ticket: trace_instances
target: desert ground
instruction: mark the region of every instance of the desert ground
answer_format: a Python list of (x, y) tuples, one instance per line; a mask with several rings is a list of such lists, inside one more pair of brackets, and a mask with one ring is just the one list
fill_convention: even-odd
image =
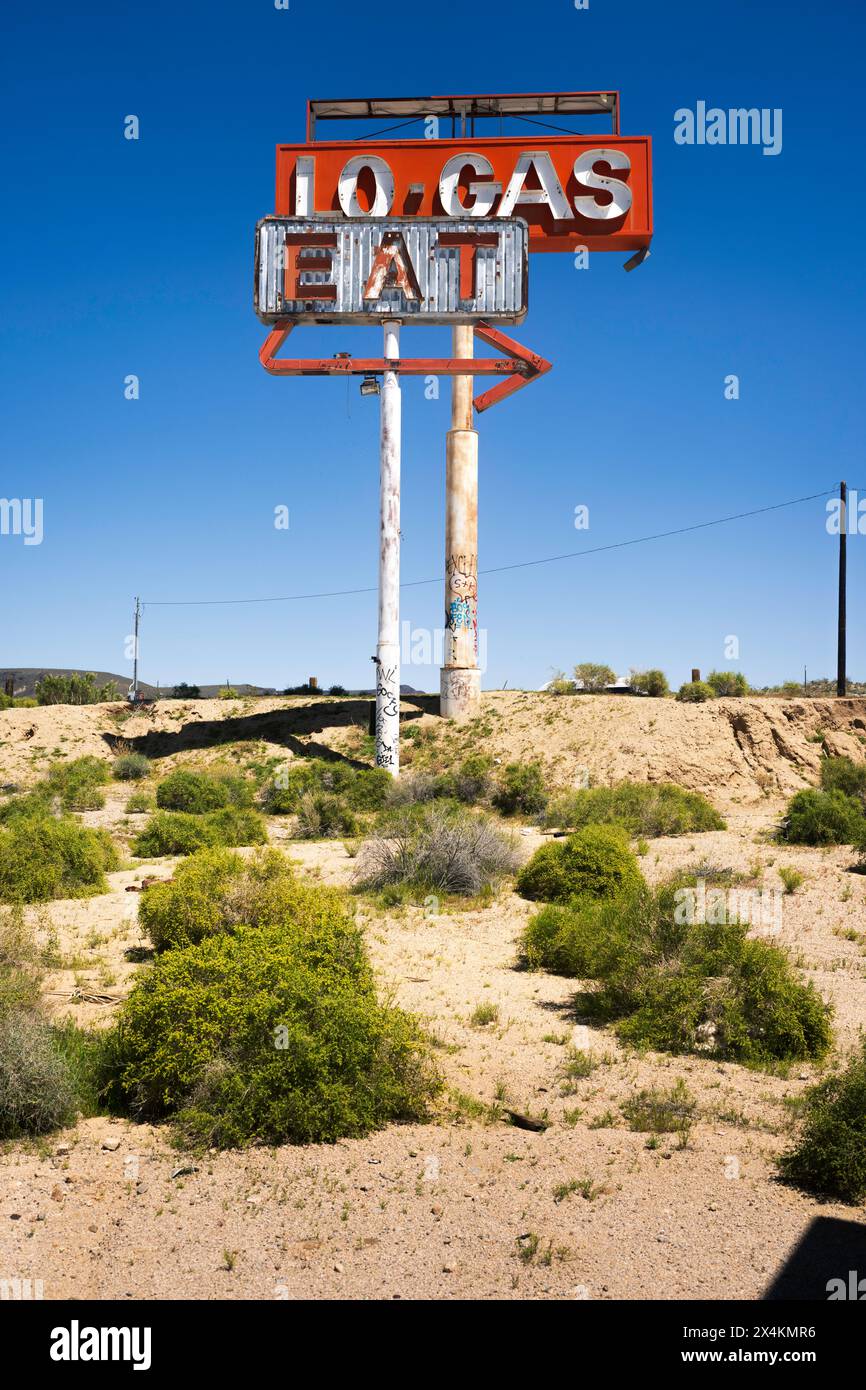
[[(39, 1280), (46, 1299), (604, 1299), (759, 1298), (816, 1215), (863, 1221), (863, 1210), (816, 1200), (776, 1180), (773, 1159), (790, 1140), (791, 1102), (821, 1073), (804, 1065), (778, 1075), (708, 1059), (626, 1052), (607, 1030), (586, 1027), (572, 1013), (575, 981), (516, 968), (516, 939), (534, 908), (508, 886), (487, 906), (437, 912), (435, 906), (386, 909), (358, 901), (381, 986), (422, 1019), (434, 1038), (447, 1089), (432, 1120), (326, 1146), (265, 1148), (191, 1156), (172, 1147), (166, 1129), (95, 1117), (38, 1142), (5, 1144), (0, 1151), (0, 1277)], [(503, 761), (541, 757), (552, 784), (666, 780), (704, 793), (727, 819), (727, 830), (651, 841), (640, 867), (652, 882), (698, 863), (731, 868), (780, 890), (779, 868), (792, 866), (805, 875), (803, 885), (784, 899), (779, 942), (835, 1010), (836, 1062), (849, 1054), (866, 1020), (866, 877), (852, 872), (852, 851), (779, 846), (770, 838), (791, 792), (816, 782), (824, 753), (866, 758), (866, 700), (742, 699), (688, 707), (666, 700), (491, 692), (472, 725), (445, 724), (425, 697), (404, 701), (404, 768), (447, 762), (480, 749)], [(152, 712), (130, 716), (119, 706), (23, 708), (0, 712), (0, 781), (6, 792), (31, 785), (51, 760), (91, 753), (111, 761), (120, 746), (145, 751), (163, 774), (173, 767), (323, 755), (370, 761), (366, 701), (275, 698), (160, 702)], [(174, 860), (130, 861), (128, 844), (143, 817), (125, 813), (130, 786), (112, 784), (105, 808), (82, 819), (111, 829), (129, 865), (111, 874), (108, 894), (29, 908), (39, 933), (55, 939), (60, 963), (45, 980), (45, 1007), (96, 1027), (108, 1023), (148, 954), (136, 920), (139, 893), (126, 891), (147, 875), (170, 877)], [(698, 1118), (686, 1147), (667, 1134), (655, 1149), (623, 1119), (621, 1105), (644, 1086), (670, 1086), (681, 1077), (698, 1101)], [(342, 841), (292, 841), (290, 817), (269, 818), (270, 839), (317, 881), (350, 886), (355, 860)], [(589, 1076), (566, 1085), (562, 1063), (569, 1042), (592, 1054), (598, 1064)], [(549, 1120), (545, 1132), (526, 1131), (503, 1121), (495, 1103)], [(514, 829), (523, 856), (542, 842), (543, 832), (527, 824)], [(473, 1027), (472, 1011), (485, 1002), (498, 1006), (496, 1022)]]

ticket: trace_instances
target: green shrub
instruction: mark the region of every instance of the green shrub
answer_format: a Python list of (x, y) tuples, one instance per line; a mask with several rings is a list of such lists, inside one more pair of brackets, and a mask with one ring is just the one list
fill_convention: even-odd
[(681, 1078), (667, 1091), (657, 1089), (644, 1089), (624, 1103), (621, 1110), (633, 1131), (645, 1133), (676, 1133), (687, 1134), (692, 1128), (697, 1113), (697, 1101), (691, 1094)]
[(582, 663), (574, 666), (574, 676), (580, 690), (587, 693), (597, 693), (603, 691), (606, 686), (613, 684), (616, 680), (616, 674), (612, 668), (604, 664), (592, 663)]
[(384, 807), (394, 780), (384, 768), (355, 768), (348, 764), (317, 759), (298, 759), (283, 770), (277, 780), (268, 786), (263, 797), (263, 807), (269, 815), (298, 813), (303, 795), (321, 792), (340, 798), (350, 810), (362, 812), (378, 810)]
[(358, 828), (357, 820), (353, 811), (334, 795), (319, 791), (311, 791), (303, 794), (298, 804), (296, 836), (303, 839), (336, 838), (356, 835)]
[(866, 763), (856, 763), (848, 757), (832, 757), (823, 760), (821, 766), (821, 788), (826, 791), (839, 791), (847, 796), (857, 799), (866, 807)]
[(583, 893), (597, 898), (614, 896), (624, 891), (636, 888), (642, 881), (635, 857), (630, 850), (625, 832), (617, 826), (597, 826), (589, 825), (562, 841), (554, 841), (540, 847), (519, 873), (516, 886), (522, 897), (561, 904)]
[(96, 757), (86, 756), (69, 762), (55, 762), (50, 766), (48, 774), (27, 793), (11, 798), (0, 807), (0, 823), (10, 823), (17, 820), (53, 816), (58, 810), (79, 811), (100, 809), (106, 803), (100, 787), (111, 780), (111, 775), (106, 765)]
[(226, 1147), (253, 1143), (324, 1142), (366, 1133), (393, 1120), (421, 1120), (439, 1084), (414, 1019), (379, 1002), (359, 931), (340, 918), (308, 929), (289, 920), (276, 926), (241, 927), (162, 954), (133, 988), (105, 1050), (105, 1096), (110, 1104), (147, 1118), (171, 1117), (185, 1142)]
[(599, 899), (583, 896), (566, 905), (548, 904), (532, 917), (524, 930), (520, 946), (521, 961), (530, 969), (542, 968), (552, 973), (582, 979), (596, 979), (606, 973), (608, 958), (616, 948), (615, 936), (609, 932), (602, 936), (599, 927)]
[(118, 864), (117, 852), (107, 832), (84, 827), (76, 819), (47, 817), (14, 819), (5, 827), (0, 826), (0, 902), (33, 902), (61, 898), (83, 897), (106, 891), (105, 872), (115, 869)]
[(73, 673), (68, 675), (50, 674), (44, 676), (35, 684), (35, 695), (39, 705), (67, 704), (74, 705), (83, 705), (116, 700), (118, 696), (116, 684), (113, 680), (100, 687), (96, 683), (96, 676), (92, 673)]
[(399, 811), (361, 848), (356, 877), (363, 887), (376, 889), (400, 884), (415, 888), (472, 896), (496, 886), (517, 865), (513, 846), (490, 820), (440, 802), (420, 804)]
[(658, 669), (654, 668), (643, 672), (632, 672), (630, 683), (632, 688), (640, 691), (651, 697), (660, 698), (666, 697), (670, 692), (669, 684), (665, 673)]
[(728, 696), (744, 696), (748, 694), (749, 690), (748, 682), (742, 673), (729, 671), (725, 672), (713, 671), (707, 677), (707, 683), (719, 697)]
[(715, 697), (715, 691), (709, 684), (700, 681), (683, 683), (677, 693), (676, 698), (680, 702), (697, 703), (704, 702)]
[(493, 798), (493, 804), (505, 815), (533, 815), (543, 810), (548, 798), (547, 783), (541, 764), (533, 762), (527, 764), (513, 763), (506, 766), (500, 776)]
[(201, 698), (201, 690), (197, 685), (181, 682), (172, 689), (172, 698), (193, 700)]
[(84, 1029), (68, 1018), (51, 1024), (52, 1043), (55, 1051), (65, 1065), (74, 1100), (74, 1111), (79, 1112), (86, 1118), (104, 1112), (99, 1093), (101, 1082), (102, 1058), (105, 1046), (104, 1033), (99, 1029)]
[(580, 1000), (585, 1013), (613, 1024), (622, 1039), (636, 1046), (679, 1053), (698, 1053), (760, 1064), (779, 1059), (815, 1059), (824, 1056), (831, 1043), (830, 1011), (810, 984), (801, 984), (783, 951), (764, 940), (749, 938), (747, 924), (689, 924), (678, 910), (680, 890), (696, 880), (681, 877), (654, 890), (645, 885), (615, 900), (577, 900), (564, 907), (543, 909), (526, 927), (521, 947), (524, 963), (600, 983), (597, 989)]
[(278, 925), (286, 921), (304, 929), (350, 921), (349, 904), (345, 894), (336, 889), (306, 884), (296, 878), (290, 864), (278, 850), (263, 850), (250, 860), (224, 849), (207, 849), (196, 852), (176, 868), (171, 883), (153, 885), (142, 894), (139, 909), (139, 922), (157, 950), (195, 944), (208, 936), (240, 926)]
[(551, 678), (546, 687), (548, 692), (557, 696), (571, 695), (577, 693), (577, 686), (575, 681), (568, 678), (563, 670), (555, 669)]
[(130, 794), (125, 806), (125, 810), (126, 814), (145, 813), (155, 809), (155, 801), (153, 796), (149, 792), (139, 789)]
[(651, 838), (724, 829), (726, 823), (701, 794), (687, 791), (671, 783), (652, 784), (624, 782), (613, 787), (582, 789), (565, 793), (552, 799), (543, 817), (543, 825), (577, 829), (585, 825), (615, 823), (622, 825), (632, 837), (647, 836)]
[(794, 1146), (779, 1159), (779, 1168), (784, 1178), (814, 1193), (852, 1203), (861, 1203), (866, 1195), (866, 1043), (861, 1043), (860, 1051), (853, 1056), (845, 1069), (826, 1078), (806, 1094), (801, 1130)]
[(265, 823), (261, 815), (253, 809), (228, 806), (220, 810), (201, 814), (164, 811), (156, 811), (132, 844), (132, 853), (139, 857), (158, 857), (168, 855), (186, 855), (204, 847), (252, 845), (264, 844), (267, 840)]
[(54, 1044), (52, 1029), (32, 1011), (17, 1009), (0, 1014), (0, 1140), (45, 1133), (72, 1118), (75, 1110), (75, 1091), (70, 1070)]
[(794, 867), (786, 866), (781, 866), (778, 870), (779, 876), (782, 881), (785, 893), (789, 895), (794, 894), (804, 881), (804, 875)]
[(41, 959), (33, 928), (27, 921), (22, 906), (0, 907), (0, 1017), (12, 1011), (34, 1009), (39, 1000), (42, 971)]
[(487, 755), (475, 754), (466, 758), (456, 769), (435, 778), (432, 785), (432, 794), (438, 797), (452, 798), (464, 804), (475, 805), (486, 801), (490, 798), (493, 788), (491, 773), (494, 765), (493, 758)]
[(172, 946), (193, 944), (224, 927), (222, 900), (226, 887), (244, 871), (242, 857), (223, 848), (205, 848), (197, 850), (175, 869), (172, 883), (152, 885), (141, 894), (138, 916), (140, 927), (158, 951)]
[(119, 780), (139, 780), (148, 776), (150, 771), (150, 761), (144, 754), (132, 752), (119, 755), (114, 762), (113, 771), (114, 777)]
[(815, 789), (806, 789), (795, 794), (789, 802), (780, 837), (789, 842), (810, 845), (860, 844), (866, 834), (866, 817), (859, 802), (839, 790), (823, 791)]
[(251, 782), (239, 774), (217, 768), (213, 768), (206, 771), (194, 771), (177, 768), (158, 784), (156, 796), (157, 804), (161, 809), (201, 814), (231, 806), (248, 807), (252, 806), (254, 789)]
[(626, 1004), (631, 1011), (616, 1027), (621, 1038), (634, 1045), (662, 1051), (685, 1052), (700, 1051), (734, 1060), (759, 1064), (781, 1059), (820, 1059), (831, 1046), (829, 1010), (811, 984), (802, 984), (796, 977), (785, 953), (764, 940), (747, 938), (747, 925), (733, 924), (693, 926), (683, 942), (677, 970), (666, 960), (656, 960), (637, 973), (628, 962), (624, 971), (609, 974), (598, 1002), (602, 1011), (611, 1006), (618, 1011)]

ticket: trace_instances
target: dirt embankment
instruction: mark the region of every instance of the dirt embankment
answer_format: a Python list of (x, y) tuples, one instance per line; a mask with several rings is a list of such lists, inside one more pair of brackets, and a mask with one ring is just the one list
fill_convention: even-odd
[[(437, 763), (476, 749), (506, 760), (540, 758), (557, 784), (580, 783), (586, 771), (595, 783), (669, 780), (723, 802), (752, 802), (786, 795), (817, 780), (822, 756), (844, 754), (859, 762), (866, 758), (866, 699), (721, 699), (702, 705), (683, 705), (674, 701), (623, 697), (555, 697), (544, 692), (486, 692), (479, 721), (459, 729), (438, 719), (433, 696), (403, 699), (404, 734), (415, 726), (437, 737)], [(319, 700), (254, 697), (238, 700), (162, 701), (149, 712), (129, 717), (123, 706), (49, 707), (0, 711), (0, 766), (3, 783), (27, 786), (42, 775), (47, 760), (93, 754), (109, 760), (122, 743), (170, 764), (176, 761), (222, 758), (231, 743), (258, 744), (258, 756), (360, 756), (369, 703), (363, 699)], [(404, 766), (411, 766), (411, 739), (404, 740)]]

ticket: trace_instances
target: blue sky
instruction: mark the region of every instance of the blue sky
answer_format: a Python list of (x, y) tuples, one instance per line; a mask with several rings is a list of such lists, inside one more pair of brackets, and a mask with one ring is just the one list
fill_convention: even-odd
[[(62, 665), (123, 671), (134, 594), (146, 601), (254, 597), (376, 585), (378, 403), (360, 397), (357, 382), (268, 378), (256, 359), (265, 331), (252, 313), (253, 226), (273, 208), (275, 143), (303, 139), (307, 97), (619, 88), (625, 133), (653, 136), (655, 235), (652, 259), (627, 276), (620, 255), (595, 255), (584, 272), (566, 254), (531, 258), (529, 318), (515, 336), (554, 361), (552, 373), (480, 418), (480, 568), (484, 569), (663, 531), (830, 488), (843, 476), (866, 497), (863, 405), (864, 197), (859, 145), (860, 87), (866, 25), (860, 3), (781, 3), (595, 0), (581, 12), (569, 0), (404, 6), (399, 21), (347, 0), (231, 3), (56, 4), (7, 10), (2, 115), (7, 142), (2, 267), (2, 496), (44, 498), (44, 543), (0, 535), (0, 666)], [(835, 669), (836, 550), (819, 501), (692, 535), (480, 579), (479, 624), (488, 631), (487, 687), (543, 684), (552, 668), (603, 659), (619, 670), (658, 664), (677, 685), (696, 667), (725, 667), (724, 638), (739, 638), (741, 668), (756, 685)], [(324, 683), (368, 684), (375, 641), (375, 594), (299, 602), (225, 607), (145, 607), (141, 675), (164, 683), (234, 679), (284, 686), (316, 673)], [(404, 381), (403, 580), (432, 579), (444, 570), (444, 442), (449, 390), (429, 402), (420, 379)], [(783, 150), (676, 145), (673, 113), (697, 104), (783, 109)], [(866, 533), (849, 540), (849, 675), (866, 676)], [(299, 352), (379, 351), (377, 330), (298, 329)], [(442, 585), (405, 589), (402, 614), (417, 630), (441, 624)], [(404, 334), (404, 350), (431, 356), (447, 349), (443, 329)], [(403, 681), (438, 689), (435, 669), (409, 666)], [(575, 505), (590, 506), (590, 531), (574, 530)], [(123, 139), (124, 116), (139, 115), (140, 140)], [(124, 400), (124, 377), (140, 376), (140, 400)], [(740, 400), (724, 400), (724, 377), (740, 376)], [(290, 531), (273, 528), (273, 508), (290, 507)]]

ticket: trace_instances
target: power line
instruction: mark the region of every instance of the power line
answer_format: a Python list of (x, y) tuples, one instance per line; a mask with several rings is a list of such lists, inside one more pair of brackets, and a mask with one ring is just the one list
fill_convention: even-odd
[(427, 118), (421, 112), (419, 114), (391, 126), (383, 128), (378, 128), (372, 132), (353, 137), (353, 142), (357, 142), (369, 139), (376, 139), (387, 133), (402, 129)]
[(535, 126), (572, 136), (578, 133), (573, 130), (525, 116), (517, 115), (513, 115), (513, 119)]
[[(537, 566), (629, 547), (685, 534), (776, 511), (835, 494), (839, 485), (820, 492), (751, 510), (654, 534), (572, 552), (480, 570), (479, 575), (488, 575)], [(376, 585), (342, 590), (302, 593), (285, 596), (231, 599), (146, 601), (144, 606), (215, 606), (299, 601), (373, 593), (377, 592)], [(419, 587), (443, 582), (440, 575), (434, 578), (401, 583), (401, 588)]]

